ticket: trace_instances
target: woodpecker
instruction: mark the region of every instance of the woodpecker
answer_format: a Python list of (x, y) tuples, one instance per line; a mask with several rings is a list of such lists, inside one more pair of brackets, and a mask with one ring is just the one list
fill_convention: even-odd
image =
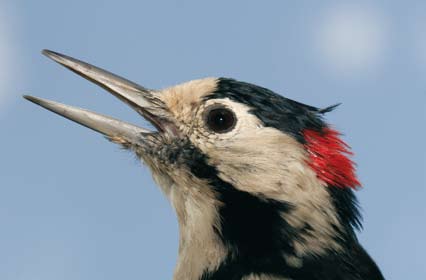
[(349, 146), (342, 141), (339, 133), (326, 123), (323, 116), (337, 106), (321, 109), (291, 100), (260, 86), (227, 78), (207, 78), (191, 81), (161, 90), (150, 90), (102, 69), (68, 56), (44, 49), (45, 55), (83, 77), (99, 85), (127, 104), (153, 125), (153, 131), (94, 112), (31, 96), (23, 96), (28, 100), (102, 134), (108, 139), (135, 153), (150, 169), (154, 179), (174, 207), (179, 224), (179, 255), (174, 274), (174, 280), (279, 280), (373, 280), (384, 279), (376, 264), (359, 243), (355, 233), (362, 225), (357, 201), (354, 192), (360, 185), (356, 176)]

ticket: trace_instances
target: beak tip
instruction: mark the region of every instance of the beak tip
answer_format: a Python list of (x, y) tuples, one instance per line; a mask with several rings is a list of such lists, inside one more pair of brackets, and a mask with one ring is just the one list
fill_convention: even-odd
[(42, 104), (44, 100), (41, 99), (33, 96), (27, 95), (23, 95), (23, 98), (35, 104), (42, 106)]
[(35, 99), (33, 96), (27, 95), (23, 95), (22, 97), (27, 100), (33, 102)]
[(40, 52), (44, 55), (50, 57), (52, 55), (57, 54), (56, 52), (46, 49), (44, 49)]
[(57, 52), (52, 51), (47, 49), (43, 49), (41, 53), (47, 57), (61, 64), (63, 64), (64, 58), (66, 58), (66, 56)]

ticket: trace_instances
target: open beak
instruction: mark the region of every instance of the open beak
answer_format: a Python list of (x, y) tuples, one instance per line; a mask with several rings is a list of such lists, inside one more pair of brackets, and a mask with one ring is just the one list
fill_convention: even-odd
[[(43, 54), (81, 76), (93, 82), (106, 89), (118, 98), (127, 104), (148, 120), (161, 132), (165, 131), (169, 127), (163, 103), (159, 97), (159, 92), (147, 89), (134, 83), (102, 69), (65, 55), (50, 51), (44, 49)], [(103, 134), (109, 138), (131, 143), (136, 143), (140, 142), (142, 134), (150, 133), (150, 131), (122, 121), (103, 115), (86, 110), (31, 96), (23, 96), (28, 100), (49, 110), (71, 120)]]

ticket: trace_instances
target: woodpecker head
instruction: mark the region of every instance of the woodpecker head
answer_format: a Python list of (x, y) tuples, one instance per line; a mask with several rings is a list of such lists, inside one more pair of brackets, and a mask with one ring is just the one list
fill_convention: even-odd
[(226, 78), (209, 78), (192, 81), (161, 90), (149, 90), (101, 69), (70, 57), (49, 51), (43, 51), (47, 56), (78, 74), (101, 86), (129, 105), (154, 125), (157, 131), (151, 131), (93, 112), (34, 97), (26, 96), (30, 101), (103, 134), (109, 139), (134, 152), (151, 170), (155, 180), (169, 199), (176, 211), (179, 222), (180, 236), (179, 259), (174, 279), (221, 279), (232, 274), (235, 279), (268, 275), (299, 278), (303, 267), (314, 266), (319, 258), (334, 258), (348, 253), (356, 242), (354, 229), (360, 225), (356, 202), (352, 190), (359, 186), (348, 147), (339, 137), (339, 133), (324, 122), (322, 115), (335, 107), (320, 109), (290, 100), (262, 87)]

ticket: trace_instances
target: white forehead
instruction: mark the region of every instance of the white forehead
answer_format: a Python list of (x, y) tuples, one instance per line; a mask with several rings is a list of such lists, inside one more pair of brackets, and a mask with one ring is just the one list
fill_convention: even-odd
[(171, 87), (165, 89), (161, 91), (161, 97), (167, 108), (173, 116), (175, 118), (179, 121), (185, 121), (186, 118), (190, 117), (193, 113), (200, 105), (203, 101), (203, 98), (208, 95), (213, 93), (217, 88), (218, 78), (203, 78), (205, 79), (194, 80)]

